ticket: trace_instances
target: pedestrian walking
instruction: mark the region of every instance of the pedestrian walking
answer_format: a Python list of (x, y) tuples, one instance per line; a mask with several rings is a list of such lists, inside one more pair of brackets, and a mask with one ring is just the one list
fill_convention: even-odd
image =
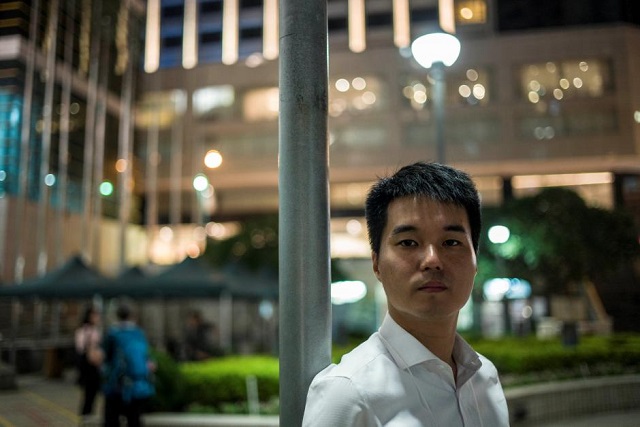
[(75, 330), (75, 346), (78, 374), (78, 383), (82, 389), (82, 400), (80, 408), (80, 414), (84, 416), (92, 413), (97, 394), (100, 388), (101, 380), (101, 374), (100, 370), (103, 359), (103, 355), (101, 347), (102, 334), (101, 327), (101, 312), (92, 304), (85, 309), (80, 326)]
[(135, 322), (131, 307), (126, 303), (121, 303), (117, 309), (117, 321), (110, 329), (104, 341), (104, 380), (103, 389), (105, 397), (104, 416), (104, 427), (120, 427), (120, 415), (126, 417), (128, 427), (138, 427), (142, 425), (141, 417), (148, 399), (156, 393), (152, 379), (155, 366), (150, 357), (149, 346), (144, 332)]

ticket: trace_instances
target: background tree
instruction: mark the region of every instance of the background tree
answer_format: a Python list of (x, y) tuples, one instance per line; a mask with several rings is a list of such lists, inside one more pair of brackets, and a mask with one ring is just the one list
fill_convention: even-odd
[[(264, 215), (250, 218), (240, 222), (240, 228), (238, 233), (224, 240), (209, 239), (203, 256), (214, 266), (221, 267), (230, 264), (239, 264), (254, 271), (264, 269), (271, 271), (278, 271), (279, 262), (278, 237), (278, 229), (279, 221), (277, 215)], [(334, 259), (331, 259), (331, 281), (347, 280), (347, 276)]]
[(606, 279), (639, 256), (638, 229), (629, 214), (620, 210), (609, 210), (588, 206), (578, 194), (571, 190), (560, 188), (546, 188), (535, 195), (512, 200), (500, 209), (489, 209), (485, 211), (486, 229), (496, 224), (506, 225), (512, 231), (509, 240), (501, 244), (493, 244), (486, 239), (482, 239), (479, 284), (489, 277), (517, 277), (529, 280), (537, 292), (544, 295), (574, 293), (579, 289), (578, 285), (586, 281), (598, 282)]
[(239, 223), (239, 232), (224, 240), (209, 239), (203, 256), (214, 266), (220, 267), (230, 264), (240, 264), (252, 270), (263, 268), (278, 271), (278, 215), (266, 215), (247, 219)]

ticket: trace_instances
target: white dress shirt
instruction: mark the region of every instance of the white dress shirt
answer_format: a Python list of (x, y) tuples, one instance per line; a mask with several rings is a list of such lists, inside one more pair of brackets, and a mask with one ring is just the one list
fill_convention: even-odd
[(387, 314), (378, 332), (372, 334), (368, 340), (343, 357), (340, 363), (328, 366), (315, 377), (308, 392), (303, 422), (303, 427), (360, 427), (387, 426), (410, 427), (434, 426), (447, 427), (496, 427), (509, 426), (507, 403), (495, 367), (489, 360), (478, 354), (457, 334), (453, 354), (458, 370), (456, 382), (451, 367), (432, 353), (410, 334), (402, 328)]

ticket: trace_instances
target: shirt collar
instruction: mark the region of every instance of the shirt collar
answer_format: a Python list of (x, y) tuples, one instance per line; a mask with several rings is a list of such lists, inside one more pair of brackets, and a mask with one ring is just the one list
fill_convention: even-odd
[[(390, 353), (397, 365), (404, 369), (429, 361), (436, 361), (441, 360), (431, 352), (412, 335), (395, 322), (395, 320), (387, 313), (379, 329), (379, 333)], [(481, 363), (478, 355), (464, 339), (458, 334), (456, 334), (453, 351), (453, 356), (458, 366), (473, 373), (480, 369)]]

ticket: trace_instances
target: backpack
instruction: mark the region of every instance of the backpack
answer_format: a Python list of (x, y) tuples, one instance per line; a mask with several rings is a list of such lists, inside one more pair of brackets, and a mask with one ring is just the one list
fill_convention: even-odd
[(143, 399), (153, 396), (155, 392), (151, 373), (148, 366), (149, 359), (147, 342), (142, 330), (136, 327), (116, 326), (110, 330), (105, 344), (106, 362), (104, 366), (104, 377), (103, 390), (106, 396), (120, 395), (124, 402), (129, 402), (134, 399)]

